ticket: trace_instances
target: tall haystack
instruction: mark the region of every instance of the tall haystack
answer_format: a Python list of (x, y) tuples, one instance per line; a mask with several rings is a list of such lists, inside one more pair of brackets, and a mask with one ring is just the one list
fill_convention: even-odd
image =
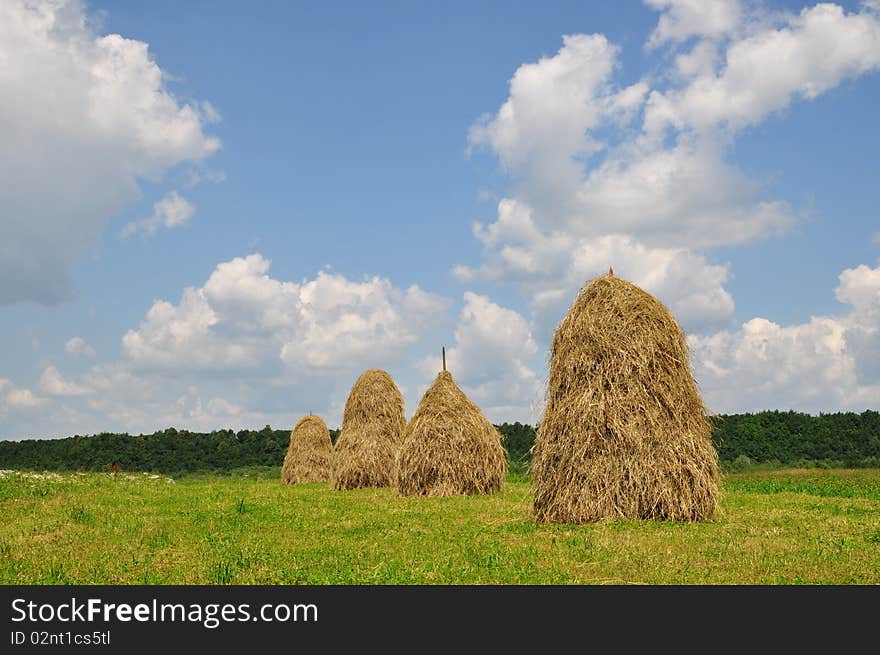
[(532, 473), (535, 517), (541, 522), (580, 523), (620, 517), (693, 521), (711, 517), (716, 507), (719, 477), (716, 452), (710, 439), (710, 426), (690, 368), (688, 351), (683, 331), (664, 305), (647, 292), (609, 272), (586, 285), (557, 329), (552, 344), (546, 405), (533, 452)]
[(403, 397), (390, 375), (380, 369), (369, 369), (360, 376), (352, 388), (346, 403), (341, 431), (335, 445), (333, 482), (335, 488), (340, 490), (367, 487), (393, 486), (396, 478), (396, 458), (406, 426)]
[(398, 460), (397, 487), (399, 494), (407, 496), (444, 496), (494, 493), (500, 490), (507, 467), (506, 454), (501, 442), (502, 436), (455, 383), (450, 373), (444, 370), (426, 392), (406, 429)]
[(286, 484), (293, 484), (311, 482), (327, 482), (331, 480), (332, 472), (332, 445), (328, 428), (325, 423), (320, 417), (310, 414), (302, 418), (292, 430), (289, 447), (285, 457), (282, 469), (282, 482)]

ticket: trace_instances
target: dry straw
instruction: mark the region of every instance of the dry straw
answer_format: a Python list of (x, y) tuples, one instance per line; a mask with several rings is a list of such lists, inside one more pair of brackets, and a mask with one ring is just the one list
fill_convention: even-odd
[(397, 490), (403, 496), (439, 496), (484, 494), (500, 491), (507, 466), (506, 454), (501, 444), (501, 435), (455, 383), (450, 373), (444, 370), (424, 395), (415, 413), (407, 426), (398, 461)]
[(331, 480), (332, 472), (332, 445), (328, 428), (325, 423), (319, 416), (309, 415), (302, 418), (292, 430), (289, 445), (282, 468), (282, 483), (291, 484), (313, 482), (326, 482)]
[(704, 407), (691, 372), (684, 332), (663, 304), (646, 292), (609, 272), (586, 285), (557, 329), (552, 343), (546, 407), (533, 451), (534, 512), (541, 522), (580, 523), (620, 517), (690, 521), (711, 517), (716, 508), (719, 478), (717, 460)]
[(396, 478), (396, 458), (406, 425), (403, 397), (390, 375), (383, 370), (371, 369), (364, 372), (354, 384), (346, 403), (341, 431), (335, 446), (333, 483), (335, 488), (340, 490), (367, 487), (394, 486)]

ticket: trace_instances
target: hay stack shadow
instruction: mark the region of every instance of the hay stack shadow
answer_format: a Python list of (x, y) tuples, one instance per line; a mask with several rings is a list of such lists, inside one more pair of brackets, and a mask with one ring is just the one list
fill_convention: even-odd
[(380, 369), (369, 369), (360, 376), (352, 388), (345, 406), (341, 431), (335, 445), (333, 481), (334, 487), (339, 490), (373, 487), (394, 486), (396, 479), (397, 455), (406, 426), (403, 397), (390, 375)]
[(440, 496), (486, 494), (500, 491), (507, 468), (506, 454), (501, 442), (502, 436), (455, 383), (450, 373), (444, 370), (424, 395), (415, 413), (407, 426), (398, 461), (397, 487), (399, 494), (406, 496)]
[(328, 428), (320, 417), (311, 414), (302, 418), (292, 430), (289, 445), (282, 468), (282, 483), (292, 484), (330, 481), (332, 476), (332, 445)]
[(692, 376), (684, 333), (665, 306), (643, 290), (611, 273), (598, 277), (584, 287), (556, 331), (551, 350), (546, 406), (533, 450), (534, 513), (539, 522), (580, 523), (619, 518), (693, 521), (711, 517), (716, 508), (718, 489), (718, 464), (705, 409)]

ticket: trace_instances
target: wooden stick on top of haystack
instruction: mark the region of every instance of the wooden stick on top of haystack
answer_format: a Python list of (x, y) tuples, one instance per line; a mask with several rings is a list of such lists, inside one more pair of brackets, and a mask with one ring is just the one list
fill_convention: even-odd
[(400, 495), (415, 496), (444, 496), (494, 493), (500, 490), (507, 468), (506, 454), (502, 444), (502, 435), (455, 383), (451, 375), (445, 368), (445, 348), (442, 348), (444, 368), (424, 395), (415, 413), (407, 426), (398, 461), (397, 488)]

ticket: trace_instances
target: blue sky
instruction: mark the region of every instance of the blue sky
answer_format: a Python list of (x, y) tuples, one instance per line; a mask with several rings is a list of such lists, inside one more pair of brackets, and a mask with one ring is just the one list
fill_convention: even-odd
[(437, 369), (439, 345), (448, 346), (452, 373), (493, 420), (538, 420), (549, 337), (580, 286), (609, 266), (663, 299), (689, 333), (695, 374), (711, 411), (772, 409), (859, 410), (880, 405), (880, 137), (875, 116), (880, 97), (880, 13), (877, 3), (710, 2), (544, 3), (275, 3), (71, 2), (8, 3), (0, 13), (0, 91), (9, 101), (0, 111), (0, 283), (0, 438), (56, 436), (105, 430), (289, 426), (304, 412), (317, 411), (338, 424), (347, 391), (362, 369), (387, 368), (404, 390), (409, 414)]

